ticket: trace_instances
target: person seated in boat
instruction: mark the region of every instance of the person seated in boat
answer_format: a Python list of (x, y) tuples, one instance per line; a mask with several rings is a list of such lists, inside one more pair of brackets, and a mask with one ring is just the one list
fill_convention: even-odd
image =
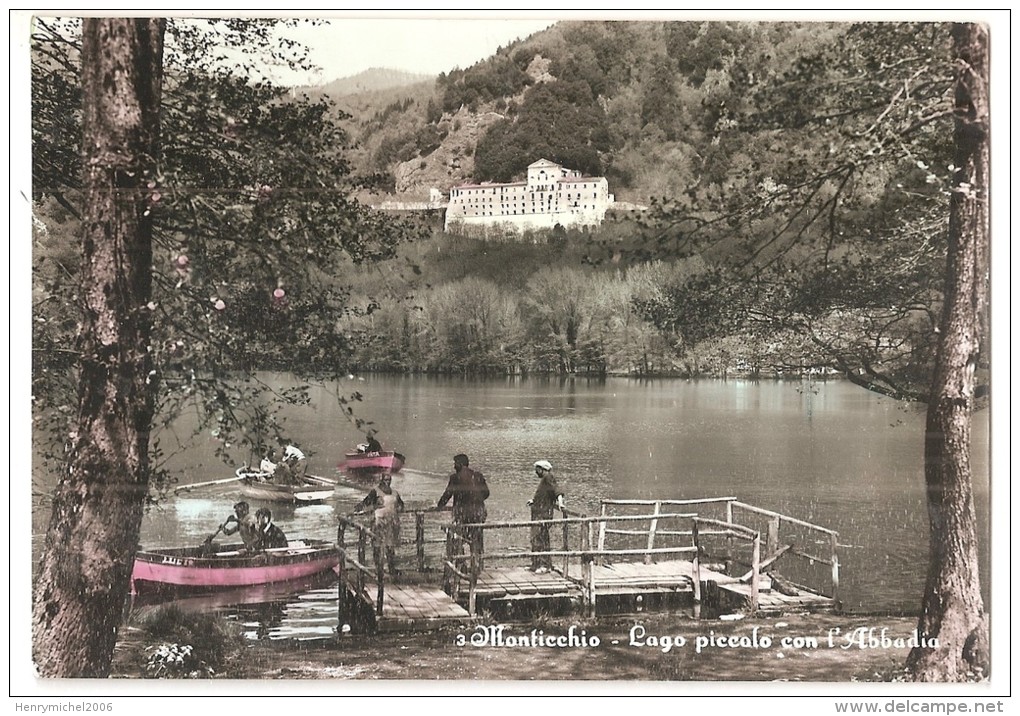
[(255, 548), (258, 538), (258, 529), (255, 517), (250, 512), (250, 505), (243, 501), (234, 504), (234, 514), (230, 515), (220, 527), (223, 534), (229, 536), (239, 532), (245, 549), (251, 552)]
[[(304, 484), (303, 478), (305, 471), (307, 462), (305, 454), (294, 445), (288, 445), (285, 450), (283, 459), (280, 465), (286, 465), (290, 474), (284, 475), (290, 480), (286, 484), (292, 484), (299, 485)], [(282, 482), (280, 479), (276, 482)]]
[(263, 474), (262, 479), (271, 479), (278, 465), (274, 461), (275, 457), (275, 453), (273, 449), (269, 448), (260, 463), (259, 471)]
[(382, 446), (378, 440), (376, 439), (374, 431), (371, 431), (366, 434), (366, 441), (363, 445), (365, 449), (361, 452), (370, 453), (378, 453), (382, 451)]
[(257, 510), (255, 514), (257, 526), (257, 542), (255, 547), (256, 551), (263, 551), (267, 549), (286, 548), (288, 545), (288, 540), (284, 532), (276, 525), (272, 521), (272, 514), (270, 509), (264, 507)]
[(304, 453), (292, 445), (288, 445), (280, 462), (276, 466), (272, 479), (275, 484), (300, 486), (306, 483), (303, 478), (305, 470), (306, 460)]
[(306, 459), (305, 455), (299, 448), (292, 444), (290, 444), (285, 448), (284, 455), (284, 460), (292, 459), (302, 461)]
[(403, 499), (392, 487), (392, 475), (383, 472), (378, 484), (355, 508), (355, 514), (362, 514), (369, 509), (374, 509), (374, 530), (378, 538), (374, 546), (374, 559), (378, 566), (384, 551), (390, 575), (396, 576), (399, 572), (396, 568), (396, 549), (400, 543), (400, 514), (404, 509)]

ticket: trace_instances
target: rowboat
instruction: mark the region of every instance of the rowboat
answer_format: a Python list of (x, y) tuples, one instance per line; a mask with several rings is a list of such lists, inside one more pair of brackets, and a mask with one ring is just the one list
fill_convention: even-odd
[(295, 595), (332, 588), (332, 596), (335, 600), (335, 586), (337, 582), (337, 568), (300, 578), (281, 582), (210, 589), (190, 589), (171, 586), (132, 594), (132, 606), (142, 608), (162, 604), (171, 601), (182, 610), (195, 613), (221, 611), (235, 606), (256, 605), (278, 602), (285, 602)]
[(251, 553), (245, 552), (240, 544), (224, 545), (219, 547), (203, 546), (140, 551), (136, 553), (131, 579), (132, 593), (137, 594), (163, 590), (200, 591), (278, 583), (301, 579), (331, 570), (339, 564), (338, 551), (333, 543), (315, 539), (289, 540), (288, 546)]
[(280, 484), (272, 482), (272, 474), (244, 466), (236, 469), (235, 474), (240, 481), (241, 491), (248, 499), (276, 502), (285, 502), (303, 504), (311, 504), (324, 501), (332, 497), (334, 484), (326, 479), (307, 476), (302, 477), (303, 484), (297, 485)]
[(391, 451), (370, 452), (350, 451), (345, 454), (345, 461), (337, 467), (348, 472), (361, 473), (378, 473), (382, 472), (393, 473), (399, 472), (403, 466), (405, 458), (402, 454)]

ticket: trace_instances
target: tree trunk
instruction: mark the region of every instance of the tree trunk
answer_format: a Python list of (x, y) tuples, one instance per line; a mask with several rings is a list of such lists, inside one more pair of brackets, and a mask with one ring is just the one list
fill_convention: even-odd
[(34, 659), (40, 674), (47, 677), (107, 677), (136, 549), (149, 471), (148, 444), (153, 407), (149, 357), (151, 276), (151, 206), (158, 198), (148, 181), (154, 180), (158, 142), (164, 19), (95, 18), (83, 20), (82, 80), (83, 84), (83, 158), (87, 201), (82, 240), (79, 400), (77, 427), (69, 438), (67, 467), (59, 482), (34, 591), (33, 607)]
[(950, 207), (946, 289), (937, 357), (927, 415), (925, 447), (925, 475), (930, 526), (930, 561), (918, 633), (928, 639), (937, 639), (938, 645), (913, 648), (907, 660), (913, 678), (922, 681), (958, 681), (988, 674), (988, 628), (980, 587), (970, 459), (972, 414), (974, 406), (975, 370), (987, 325), (988, 215), (988, 29), (978, 24), (960, 24), (953, 27), (954, 52), (957, 59), (955, 144), (957, 172)]

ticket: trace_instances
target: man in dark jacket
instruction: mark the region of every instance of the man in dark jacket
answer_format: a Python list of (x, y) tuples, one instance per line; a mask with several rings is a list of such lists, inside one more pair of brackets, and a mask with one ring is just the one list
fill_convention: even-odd
[(276, 524), (272, 522), (272, 514), (270, 509), (264, 507), (257, 510), (255, 514), (257, 526), (257, 541), (255, 547), (255, 551), (263, 551), (267, 549), (275, 549), (288, 547), (288, 540), (285, 534)]
[[(469, 467), (469, 457), (464, 454), (459, 454), (454, 457), (454, 471), (450, 476), (448, 486), (438, 501), (437, 508), (442, 510), (452, 498), (453, 502), (453, 521), (455, 525), (484, 523), (487, 516), (484, 502), (489, 496), (489, 489), (483, 475)], [(483, 540), (483, 529), (476, 527), (460, 529), (452, 545), (452, 555), (462, 554), (462, 542), (468, 540), (471, 554), (476, 556), (479, 570), (482, 569), (484, 549)]]
[[(527, 503), (531, 508), (531, 517), (532, 521), (552, 520), (554, 512), (554, 507), (563, 510), (564, 498), (553, 474), (551, 463), (546, 460), (539, 460), (534, 465), (536, 474), (540, 481), (533, 498)], [(531, 544), (533, 553), (549, 552), (551, 548), (549, 524), (531, 526)], [(534, 555), (532, 559), (532, 570), (537, 573), (548, 573), (552, 567), (552, 560), (550, 555)]]

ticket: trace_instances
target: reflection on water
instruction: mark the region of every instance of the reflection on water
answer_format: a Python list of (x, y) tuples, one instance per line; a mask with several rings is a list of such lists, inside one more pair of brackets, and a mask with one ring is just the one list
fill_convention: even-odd
[(147, 612), (170, 601), (186, 612), (203, 613), (218, 612), (241, 624), (245, 636), (252, 640), (290, 638), (309, 639), (333, 636), (337, 615), (337, 578), (335, 572), (329, 571), (321, 574), (283, 583), (221, 590), (184, 596), (174, 595), (133, 596), (129, 609), (132, 616), (143, 619)]
[[(372, 421), (385, 448), (403, 452), (408, 463), (392, 484), (412, 508), (433, 505), (444, 489), (454, 453), (467, 452), (472, 466), (486, 474), (492, 494), (488, 502), (489, 521), (528, 519), (527, 502), (537, 485), (531, 464), (538, 459), (551, 460), (570, 507), (595, 514), (600, 498), (698, 498), (728, 496), (838, 530), (842, 544), (841, 592), (845, 607), (851, 610), (915, 610), (919, 604), (927, 556), (927, 523), (923, 483), (923, 412), (841, 382), (806, 384), (739, 381), (498, 379), (492, 380), (372, 376), (343, 385), (340, 392), (361, 391), (358, 415)], [(140, 538), (145, 547), (197, 544), (215, 531), (241, 496), (231, 484), (197, 489), (147, 513)], [(309, 473), (332, 476), (344, 453), (363, 438), (324, 391), (312, 392), (315, 409), (300, 409), (287, 416), (287, 429), (309, 456)], [(355, 483), (339, 487), (329, 504), (306, 506), (271, 505), (275, 520), (290, 537), (336, 539), (336, 514), (350, 512), (372, 485)], [(230, 477), (232, 469), (215, 459), (213, 436), (173, 464), (185, 483)], [(988, 507), (987, 413), (981, 413), (974, 425), (975, 494), (982, 535), (986, 535)], [(265, 375), (266, 381), (283, 386), (290, 384), (286, 376)], [(286, 624), (299, 600), (289, 600), (281, 624)], [(987, 539), (981, 543), (983, 568), (988, 552)]]

